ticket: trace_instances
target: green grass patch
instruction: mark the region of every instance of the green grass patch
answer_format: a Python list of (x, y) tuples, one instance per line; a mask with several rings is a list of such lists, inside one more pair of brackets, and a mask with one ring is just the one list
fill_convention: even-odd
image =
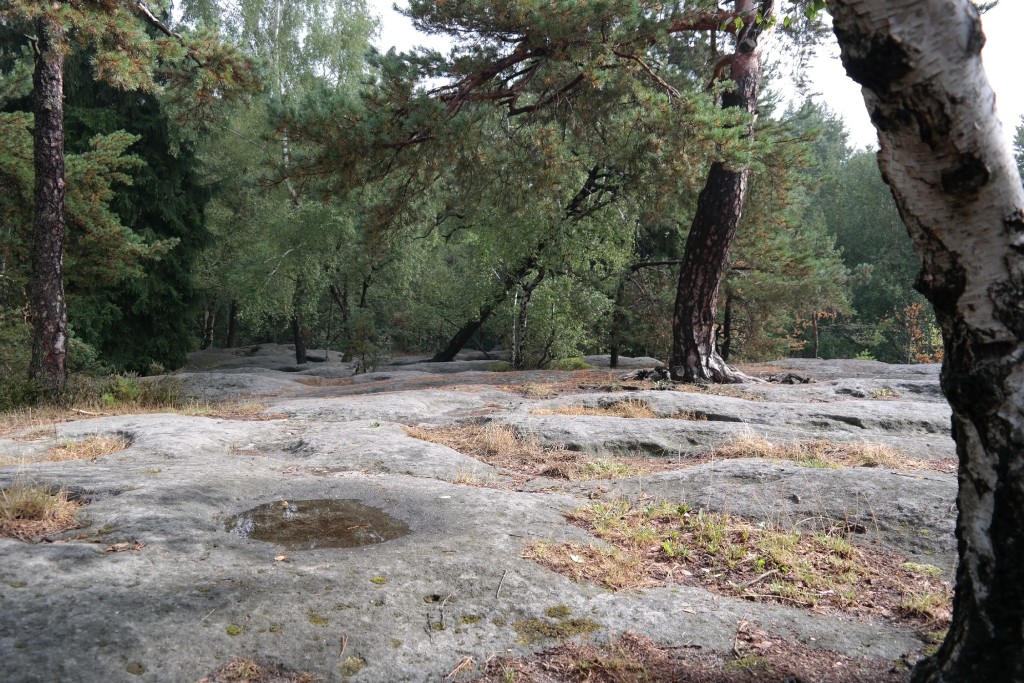
[(943, 624), (949, 617), (951, 587), (932, 573), (907, 568), (906, 559), (888, 551), (855, 545), (840, 522), (825, 531), (810, 532), (773, 528), (737, 517), (670, 503), (635, 506), (623, 502), (588, 506), (569, 514), (569, 520), (611, 545), (603, 547), (573, 543), (532, 543), (525, 549), (524, 556), (576, 580), (589, 580), (616, 591), (677, 583), (703, 586), (719, 593), (755, 600), (846, 612), (864, 616), (888, 617), (919, 623)]

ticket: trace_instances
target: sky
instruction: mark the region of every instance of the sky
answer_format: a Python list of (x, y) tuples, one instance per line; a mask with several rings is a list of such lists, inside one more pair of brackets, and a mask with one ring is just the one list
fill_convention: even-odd
[[(1011, 145), (1015, 129), (1024, 114), (1024, 91), (1019, 80), (1019, 27), (1024, 24), (1024, 3), (1020, 0), (1002, 0), (998, 5), (983, 16), (983, 27), (987, 40), (982, 57), (989, 80), (996, 94), (996, 111), (1002, 123), (1007, 143)], [(875, 132), (868, 118), (859, 87), (847, 77), (838, 59), (838, 46), (833, 40), (820, 47), (810, 66), (810, 92), (819, 94), (815, 99), (844, 117), (850, 134), (850, 144), (859, 147), (878, 147)], [(417, 32), (406, 18), (393, 10), (394, 0), (368, 0), (368, 6), (381, 17), (381, 32), (375, 44), (385, 51), (395, 46), (400, 52), (421, 45), (447, 52), (451, 42), (445, 37), (425, 35)], [(405, 2), (399, 0), (398, 5), (405, 6)]]

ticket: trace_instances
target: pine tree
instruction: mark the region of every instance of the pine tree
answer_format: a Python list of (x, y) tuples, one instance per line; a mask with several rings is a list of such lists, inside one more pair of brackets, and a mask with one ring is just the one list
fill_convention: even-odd
[[(159, 80), (175, 90), (182, 115), (200, 116), (235, 93), (255, 85), (248, 65), (207, 33), (189, 40), (162, 24), (142, 0), (95, 0), (39, 2), (35, 0), (10, 0), (0, 6), (0, 24), (16, 28), (33, 37), (34, 66), (33, 73), (34, 121), (33, 125), (34, 209), (29, 309), (33, 331), (32, 358), (28, 373), (53, 395), (61, 390), (67, 378), (68, 321), (63, 278), (66, 217), (66, 189), (64, 147), (64, 66), (67, 55), (76, 48), (91, 48), (93, 77), (123, 89), (155, 89), (158, 53), (166, 64), (189, 62), (190, 68), (163, 70)], [(147, 29), (158, 31), (162, 38), (152, 38)]]

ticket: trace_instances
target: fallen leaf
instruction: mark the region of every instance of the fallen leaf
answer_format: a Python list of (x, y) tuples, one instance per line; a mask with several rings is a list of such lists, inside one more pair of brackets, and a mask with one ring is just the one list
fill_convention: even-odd
[(576, 555), (570, 555), (569, 557), (572, 562), (577, 563), (584, 563), (584, 559)]

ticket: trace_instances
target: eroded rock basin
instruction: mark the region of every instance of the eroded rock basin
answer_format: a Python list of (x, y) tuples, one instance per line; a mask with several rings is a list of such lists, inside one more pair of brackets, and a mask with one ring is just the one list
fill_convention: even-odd
[(292, 551), (311, 550), (319, 548), (349, 548), (382, 543), (408, 535), (411, 531), (406, 524), (377, 508), (366, 505), (355, 499), (283, 500), (264, 504), (228, 518), (224, 528), (233, 535), (278, 545)]

